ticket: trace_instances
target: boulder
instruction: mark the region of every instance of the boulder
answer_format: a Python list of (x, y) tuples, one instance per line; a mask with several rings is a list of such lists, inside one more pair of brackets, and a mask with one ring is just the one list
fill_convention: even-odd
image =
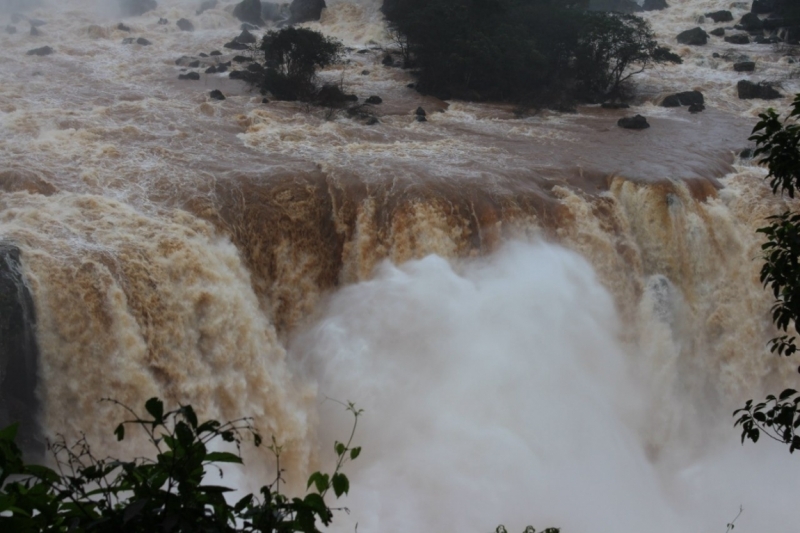
[(192, 22), (185, 18), (180, 18), (176, 23), (180, 30), (190, 32), (195, 30), (194, 26)]
[(663, 107), (681, 107), (681, 102), (677, 95), (673, 94), (668, 96), (663, 99), (660, 105)]
[(246, 63), (254, 61), (255, 60), (251, 57), (239, 55), (237, 55), (232, 58), (233, 63), (234, 62), (239, 63)]
[(751, 7), (751, 13), (756, 14), (764, 14), (773, 12), (776, 8), (776, 4), (775, 0), (754, 0)]
[(118, 30), (126, 32), (131, 32), (131, 28), (120, 22), (116, 27)]
[(422, 107), (418, 107), (415, 112), (415, 115), (424, 117), (426, 116), (426, 112)]
[(209, 52), (209, 56), (219, 56), (223, 54), (220, 51), (216, 50)]
[(216, 73), (218, 72), (217, 67), (216, 65), (213, 65), (209, 67), (205, 70), (206, 75), (207, 74), (211, 74)]
[(417, 122), (427, 122), (426, 116), (417, 114), (415, 118)]
[(234, 40), (223, 45), (226, 48), (233, 50), (246, 50), (250, 48), (247, 44), (241, 43), (235, 40)]
[(201, 3), (199, 8), (196, 12), (197, 15), (201, 15), (205, 11), (216, 8), (218, 4), (218, 0), (206, 0)]
[(293, 0), (289, 6), (290, 16), (290, 23), (300, 23), (310, 21), (316, 21), (320, 20), (322, 9), (326, 8), (325, 0)]
[(188, 72), (190, 73), (183, 74), (179, 74), (178, 79), (183, 80), (192, 80), (196, 81), (200, 79), (200, 74), (196, 72)]
[(710, 31), (709, 34), (712, 35), (716, 36), (721, 37), (725, 35), (725, 29), (720, 27)]
[(205, 58), (209, 57), (207, 53), (202, 52), (198, 54), (200, 58)]
[(191, 61), (188, 65), (189, 68), (199, 68), (200, 64), (200, 61), (198, 60), (193, 60), (195, 61)]
[(645, 117), (637, 114), (633, 117), (624, 117), (618, 120), (617, 125), (625, 129), (629, 129), (640, 130), (649, 128), (650, 126)]
[(370, 117), (366, 120), (365, 125), (370, 126), (375, 125), (380, 123), (379, 119), (377, 117), (371, 116), (373, 117)]
[(366, 99), (366, 103), (371, 104), (381, 104), (382, 102), (382, 98), (378, 96), (372, 95), (374, 96), (371, 96)]
[(750, 42), (749, 36), (746, 34), (732, 34), (734, 35), (725, 36), (723, 41), (733, 44), (741, 45), (745, 44), (749, 44)]
[(26, 52), (26, 55), (46, 56), (55, 52), (50, 46), (45, 46), (39, 48), (33, 49)]
[(139, 16), (156, 8), (157, 4), (156, 0), (120, 0), (120, 6), (124, 16)]
[(666, 0), (645, 0), (641, 7), (645, 11), (661, 10), (665, 9), (669, 7)]
[(135, 42), (140, 45), (143, 46), (148, 46), (152, 44), (150, 41), (142, 37), (138, 37)]
[(700, 26), (692, 29), (681, 32), (677, 37), (678, 42), (682, 44), (693, 45), (705, 45), (708, 41), (708, 35)]
[(686, 91), (675, 94), (679, 100), (681, 105), (704, 104), (704, 98), (703, 94), (699, 91)]
[(696, 104), (691, 104), (688, 109), (689, 112), (693, 114), (701, 112), (706, 108), (703, 104), (699, 104), (695, 103)]
[(219, 100), (225, 100), (226, 98), (220, 90), (216, 89), (214, 90), (213, 90), (209, 93), (209, 97), (212, 99)]
[(741, 99), (765, 99), (765, 100), (781, 98), (783, 96), (767, 82), (756, 83), (746, 80), (740, 80), (737, 85), (738, 97)]
[(382, 60), (382, 64), (386, 66), (393, 66), (394, 64), (394, 60), (392, 56), (392, 55), (387, 53)]
[(263, 26), (264, 23), (261, 17), (261, 4), (260, 0), (244, 0), (234, 7), (233, 15), (243, 22), (246, 22), (258, 26)]
[(755, 69), (755, 62), (751, 61), (744, 61), (740, 62), (734, 63), (733, 67), (736, 72), (753, 72)]
[(749, 32), (754, 31), (759, 31), (763, 30), (763, 23), (757, 15), (753, 13), (746, 13), (742, 18), (737, 26), (737, 29), (741, 29)]
[(257, 42), (256, 36), (251, 33), (246, 29), (244, 29), (241, 34), (234, 39), (237, 42), (245, 44), (252, 44)]
[(733, 21), (733, 16), (731, 12), (727, 10), (721, 10), (719, 11), (712, 12), (704, 14), (706, 17), (712, 19), (715, 23), (728, 22)]

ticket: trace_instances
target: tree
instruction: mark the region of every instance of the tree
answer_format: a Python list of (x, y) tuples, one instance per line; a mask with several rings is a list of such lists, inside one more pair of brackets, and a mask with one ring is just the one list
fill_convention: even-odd
[(264, 54), (266, 68), (259, 79), (254, 80), (259, 86), (263, 93), (270, 92), (278, 99), (287, 100), (310, 100), (316, 93), (314, 78), (317, 69), (327, 67), (338, 60), (342, 51), (342, 44), (318, 32), (304, 28), (289, 27), (276, 31), (270, 31), (263, 37), (259, 48)]
[[(332, 475), (316, 472), (309, 477), (307, 488), (313, 489), (303, 498), (290, 498), (281, 493), (280, 448), (273, 438), (270, 448), (278, 462), (278, 474), (274, 481), (260, 489), (261, 499), (250, 493), (231, 506), (223, 496), (234, 489), (206, 482), (212, 472), (223, 473), (219, 465), (227, 463), (242, 464), (239, 447), (244, 437), (252, 437), (255, 446), (261, 445), (261, 437), (247, 418), (221, 423), (213, 419), (200, 423), (190, 405), (166, 413), (160, 400), (154, 397), (144, 404), (149, 417), (142, 417), (117, 401), (109, 400), (125, 409), (133, 417), (119, 424), (114, 432), (119, 441), (125, 438), (126, 428), (133, 426), (143, 429), (156, 452), (155, 459), (141, 458), (127, 461), (111, 458), (98, 460), (84, 438), (70, 447), (61, 436), (51, 447), (56, 470), (42, 466), (25, 464), (15, 441), (17, 425), (0, 430), (0, 530), (22, 533), (47, 532), (109, 533), (196, 532), (214, 532), (319, 533), (315, 522), (330, 525), (334, 510), (325, 503), (325, 496), (331, 488), (337, 497), (349, 492), (349, 480), (341, 471), (343, 464), (359, 456), (361, 448), (351, 446), (361, 411), (352, 404), (346, 406), (355, 418), (350, 437), (346, 443), (335, 442), (337, 462)], [(218, 439), (235, 445), (238, 453), (209, 451), (207, 446)]]
[[(788, 357), (797, 351), (797, 339), (790, 331), (797, 332), (797, 325), (800, 320), (800, 213), (788, 211), (768, 218), (770, 224), (757, 230), (768, 239), (762, 246), (765, 262), (761, 270), (760, 279), (763, 285), (771, 290), (775, 299), (772, 309), (772, 321), (783, 334), (770, 341), (771, 347), (770, 351)], [(784, 122), (772, 108), (761, 114), (750, 139), (757, 143), (755, 154), (770, 169), (767, 178), (774, 194), (785, 194), (793, 199), (800, 183), (800, 93), (793, 100), (792, 109)], [(790, 453), (800, 447), (800, 436), (796, 433), (800, 424), (800, 395), (795, 389), (787, 389), (776, 395), (769, 395), (764, 402), (754, 404), (750, 399), (743, 408), (734, 411), (734, 416), (739, 416), (734, 425), (742, 427), (742, 442), (747, 439), (757, 442), (762, 433), (775, 440), (788, 444)]]

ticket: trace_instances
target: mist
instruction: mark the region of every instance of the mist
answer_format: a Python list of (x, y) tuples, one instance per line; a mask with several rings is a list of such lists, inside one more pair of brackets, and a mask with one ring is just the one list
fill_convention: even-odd
[[(553, 526), (569, 532), (609, 531), (628, 532), (722, 531), (743, 504), (745, 510), (736, 525), (752, 524), (769, 531), (790, 531), (797, 520), (790, 496), (796, 491), (796, 477), (786, 474), (793, 458), (779, 447), (742, 448), (732, 427), (723, 441), (706, 442), (700, 455), (677, 440), (661, 444), (669, 450), (669, 466), (647, 456), (647, 439), (652, 414), (642, 407), (654, 403), (633, 375), (632, 361), (637, 355), (619, 341), (620, 327), (611, 296), (602, 288), (589, 264), (577, 255), (555, 245), (515, 243), (488, 258), (454, 266), (435, 255), (397, 267), (384, 262), (373, 280), (348, 287), (333, 296), (320, 323), (294, 341), (290, 353), (303, 359), (304, 371), (318, 378), (321, 408), (320, 450), (332, 457), (333, 440), (346, 438), (351, 422), (340, 407), (324, 398), (352, 401), (365, 410), (354, 444), (363, 446), (362, 455), (345, 469), (351, 480), (351, 495), (343, 502), (352, 512), (335, 518), (336, 531), (351, 531), (356, 522), (363, 531), (466, 530), (491, 532), (499, 523), (519, 532), (529, 523), (538, 529)], [(677, 398), (659, 409), (686, 410)], [(722, 418), (718, 425), (730, 427), (730, 420)]]

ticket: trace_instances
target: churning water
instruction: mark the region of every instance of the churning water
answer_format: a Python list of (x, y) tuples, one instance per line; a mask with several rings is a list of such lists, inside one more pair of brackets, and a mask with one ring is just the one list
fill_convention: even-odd
[[(501, 522), (510, 527), (558, 525), (569, 531), (721, 531), (744, 505), (736, 530), (795, 531), (798, 518), (793, 458), (780, 445), (739, 446), (730, 411), (795, 379), (794, 366), (766, 353), (770, 299), (758, 283), (760, 243), (754, 232), (766, 216), (788, 207), (763, 184), (764, 170), (735, 159), (765, 102), (735, 98), (735, 83), (742, 78), (780, 82), (784, 94), (800, 93), (800, 77), (788, 51), (764, 45), (683, 47), (673, 37), (707, 11), (730, 8), (728, 1), (673, 0), (668, 10), (646, 13), (661, 41), (682, 55), (685, 64), (655, 67), (638, 77), (639, 95), (631, 112), (645, 114), (653, 127), (637, 133), (615, 127), (623, 112), (584, 107), (575, 115), (548, 113), (518, 119), (509, 106), (437, 101), (407, 88), (411, 74), (380, 64), (389, 42), (376, 2), (331, 2), (320, 22), (308, 25), (342, 40), (350, 49), (343, 63), (319, 74), (363, 98), (381, 95), (376, 126), (291, 102), (270, 102), (222, 74), (202, 74), (199, 82), (176, 79), (193, 59), (204, 67), (233, 57), (222, 45), (240, 33), (229, 1), (198, 15), (195, 0), (162, 0), (157, 10), (123, 21), (108, 0), (41, 3), (23, 14), (46, 22), (33, 37), (26, 18), (12, 17), (22, 2), (4, 4), (0, 18), (18, 30), (0, 37), (0, 236), (18, 246), (38, 317), (40, 419), (46, 434), (87, 432), (98, 446), (112, 446), (110, 430), (120, 414), (96, 405), (106, 395), (137, 406), (152, 395), (196, 406), (206, 417), (253, 415), (262, 431), (283, 443), (293, 484), (330, 459), (332, 440), (345, 436), (350, 422), (327, 397), (353, 401), (366, 410), (357, 439), (365, 452), (351, 467), (350, 515), (336, 519), (340, 529), (397, 532), (425, 528), (489, 531)], [(708, 110), (698, 115), (657, 106), (662, 95), (693, 89), (704, 92)], [(272, 463), (267, 454), (250, 453), (247, 465), (266, 482)], [(759, 65), (753, 74), (734, 73), (730, 62), (748, 57)], [(193, 20), (195, 32), (181, 32), (174, 24), (181, 16)], [(26, 51), (47, 45), (55, 50), (49, 57), (27, 56)], [(428, 123), (413, 120), (418, 105), (428, 110)], [(128, 37), (145, 37), (152, 45), (121, 44)], [(208, 98), (211, 89), (222, 89), (225, 102)], [(748, 10), (734, 2), (735, 18)], [(788, 97), (769, 104), (786, 109)]]

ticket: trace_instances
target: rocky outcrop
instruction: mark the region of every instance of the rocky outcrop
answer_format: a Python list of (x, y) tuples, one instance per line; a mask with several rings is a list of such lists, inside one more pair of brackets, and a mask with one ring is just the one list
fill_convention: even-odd
[(677, 37), (677, 41), (682, 44), (693, 45), (705, 45), (708, 41), (708, 35), (700, 26), (692, 29), (681, 32)]
[(751, 32), (764, 30), (764, 25), (760, 18), (756, 14), (752, 13), (746, 13), (742, 18), (739, 23), (736, 27), (745, 31)]
[(716, 23), (727, 22), (733, 21), (733, 16), (731, 12), (727, 10), (721, 10), (719, 11), (711, 12), (705, 14), (705, 17), (709, 18)]
[(781, 98), (783, 97), (772, 85), (766, 82), (756, 83), (746, 80), (740, 80), (737, 85), (738, 97), (741, 99), (763, 99), (767, 100)]
[(641, 130), (649, 128), (650, 126), (645, 117), (638, 114), (632, 117), (624, 117), (619, 119), (617, 123), (619, 127), (626, 129)]
[(665, 9), (669, 7), (666, 0), (645, 0), (641, 7), (645, 11), (661, 10)]
[(44, 451), (36, 417), (39, 407), (35, 393), (39, 352), (35, 336), (36, 322), (33, 300), (22, 274), (21, 255), (19, 248), (7, 242), (0, 242), (0, 428), (15, 422), (20, 423), (17, 441), (23, 449), (29, 452), (40, 453)]
[(756, 14), (765, 14), (773, 12), (776, 8), (776, 4), (775, 0), (754, 0), (751, 7), (751, 13)]
[(327, 7), (326, 6), (325, 0), (293, 0), (290, 5), (289, 9), (290, 13), (290, 23), (299, 23), (311, 21), (316, 21), (320, 20), (322, 10)]
[(724, 36), (726, 32), (725, 29), (720, 27), (710, 31), (709, 34), (715, 36), (720, 37)]
[(241, 21), (258, 26), (263, 26), (264, 22), (261, 16), (262, 8), (260, 0), (244, 0), (234, 7), (233, 15)]
[(120, 5), (123, 15), (128, 16), (138, 16), (157, 8), (157, 4), (156, 0), (120, 0)]

